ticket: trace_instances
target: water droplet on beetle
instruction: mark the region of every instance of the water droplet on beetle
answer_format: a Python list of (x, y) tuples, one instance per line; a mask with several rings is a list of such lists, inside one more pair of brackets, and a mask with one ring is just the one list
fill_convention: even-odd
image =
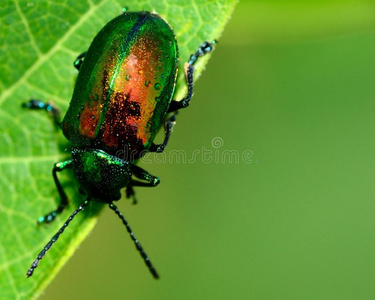
[(145, 86), (148, 87), (149, 87), (150, 83), (150, 81), (145, 81)]
[(126, 75), (125, 78), (128, 82), (131, 78), (131, 76), (130, 75)]
[(161, 86), (161, 84), (160, 83), (156, 83), (154, 86), (154, 87), (156, 90), (160, 90)]
[(144, 73), (143, 72), (142, 70), (138, 70), (138, 74), (140, 75)]

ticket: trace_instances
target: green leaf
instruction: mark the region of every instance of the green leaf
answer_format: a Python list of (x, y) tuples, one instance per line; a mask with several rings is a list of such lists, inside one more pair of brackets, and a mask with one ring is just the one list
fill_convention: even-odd
[[(44, 258), (32, 277), (27, 280), (25, 274), (32, 261), (72, 212), (85, 198), (77, 192), (77, 184), (70, 171), (65, 171), (59, 176), (72, 204), (56, 221), (47, 226), (37, 226), (36, 222), (37, 218), (54, 209), (59, 199), (51, 174), (53, 163), (70, 156), (65, 149), (69, 146), (68, 142), (53, 125), (51, 119), (45, 112), (23, 110), (20, 105), (31, 97), (46, 100), (52, 100), (65, 112), (68, 106), (77, 73), (72, 64), (76, 56), (88, 48), (92, 39), (102, 26), (121, 12), (123, 1), (110, 1), (104, 0), (78, 1), (68, 0), (31, 2), (16, 0), (3, 2), (0, 12), (1, 35), (0, 40), (1, 55), (0, 60), (0, 170), (1, 174), (0, 185), (0, 288), (2, 298), (11, 299), (37, 297), (52, 279), (91, 230), (103, 205), (94, 203), (76, 218)], [(149, 1), (125, 1), (128, 8), (133, 11), (143, 10), (156, 11), (170, 23), (177, 36), (180, 52), (180, 69), (176, 99), (181, 99), (186, 91), (181, 66), (203, 41), (218, 39), (236, 4), (237, 0), (191, 1)], [(200, 74), (210, 54), (197, 62), (196, 75)]]

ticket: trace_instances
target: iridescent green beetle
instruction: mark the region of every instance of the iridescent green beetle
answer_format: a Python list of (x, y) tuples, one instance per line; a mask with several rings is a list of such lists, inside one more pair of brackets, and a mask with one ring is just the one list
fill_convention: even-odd
[[(107, 203), (122, 221), (153, 276), (157, 279), (159, 276), (125, 219), (113, 202), (121, 198), (120, 190), (126, 187), (126, 195), (135, 200), (133, 186), (156, 186), (161, 181), (133, 163), (147, 152), (162, 152), (167, 145), (175, 120), (174, 113), (166, 120), (167, 114), (188, 106), (193, 92), (193, 83), (194, 65), (198, 58), (213, 50), (213, 45), (216, 41), (203, 43), (184, 66), (188, 90), (187, 96), (180, 101), (172, 100), (175, 89), (178, 66), (178, 47), (174, 32), (166, 21), (156, 14), (147, 12), (125, 12), (108, 23), (95, 37), (88, 51), (78, 56), (74, 64), (79, 72), (69, 108), (62, 122), (60, 122), (58, 109), (52, 104), (33, 99), (22, 106), (32, 109), (43, 109), (51, 113), (55, 121), (62, 129), (65, 136), (72, 144), (72, 158), (65, 161), (56, 163), (53, 169), (53, 176), (61, 201), (57, 209), (40, 218), (39, 223), (50, 222), (68, 205), (68, 199), (57, 177), (57, 172), (71, 168), (80, 186), (80, 191), (88, 197), (74, 212), (38, 255), (27, 272), (27, 277), (31, 276), (43, 257), (77, 213), (81, 211), (93, 200)], [(156, 145), (153, 141), (158, 130), (165, 121), (165, 138), (162, 144)]]

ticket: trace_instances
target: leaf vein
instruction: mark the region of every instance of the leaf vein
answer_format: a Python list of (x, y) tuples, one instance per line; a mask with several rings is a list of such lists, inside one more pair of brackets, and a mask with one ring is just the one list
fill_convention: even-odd
[(46, 54), (40, 55), (37, 61), (14, 83), (5, 91), (4, 91), (0, 97), (0, 107), (5, 99), (14, 92), (15, 89), (20, 85), (40, 66), (52, 56), (64, 43), (72, 34), (74, 34), (78, 27), (82, 25), (104, 2), (105, 4), (105, 0), (103, 0), (96, 5), (94, 5), (91, 10), (90, 10), (70, 28), (61, 39), (57, 42), (55, 46), (50, 49)]

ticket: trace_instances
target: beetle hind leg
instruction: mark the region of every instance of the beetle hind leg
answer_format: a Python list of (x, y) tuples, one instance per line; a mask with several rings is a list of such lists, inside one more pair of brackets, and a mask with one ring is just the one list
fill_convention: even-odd
[(61, 127), (60, 114), (60, 110), (56, 107), (54, 103), (50, 101), (48, 102), (44, 102), (40, 100), (36, 99), (30, 99), (29, 101), (22, 104), (22, 107), (29, 109), (38, 110), (44, 110), (48, 112), (52, 117), (56, 126), (60, 128)]
[(185, 76), (188, 89), (187, 96), (180, 101), (172, 100), (172, 101), (169, 107), (168, 112), (174, 112), (180, 109), (188, 107), (190, 103), (193, 93), (194, 66), (199, 57), (203, 56), (213, 50), (213, 45), (218, 42), (215, 40), (211, 42), (204, 42), (198, 49), (195, 54), (191, 55), (188, 62), (184, 64)]

